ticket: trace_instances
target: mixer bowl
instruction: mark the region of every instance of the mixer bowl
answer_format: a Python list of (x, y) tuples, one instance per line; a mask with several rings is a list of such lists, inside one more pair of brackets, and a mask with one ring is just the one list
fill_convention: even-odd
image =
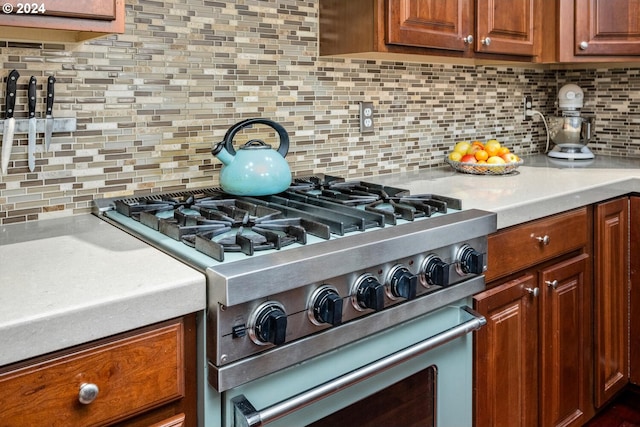
[(581, 117), (562, 117), (554, 116), (548, 118), (549, 136), (554, 143), (558, 145), (583, 146), (589, 142), (589, 138), (583, 138), (583, 123), (589, 121)]

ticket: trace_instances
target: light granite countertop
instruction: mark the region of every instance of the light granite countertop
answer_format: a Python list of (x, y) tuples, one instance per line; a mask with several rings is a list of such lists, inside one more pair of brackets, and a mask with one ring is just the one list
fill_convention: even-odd
[[(206, 305), (206, 285), (204, 275), (92, 215), (79, 215), (64, 218), (2, 226), (0, 232), (0, 366), (204, 309)], [(502, 228), (633, 192), (640, 192), (640, 159), (597, 157), (595, 161), (565, 164), (554, 162), (542, 155), (524, 159), (525, 163), (513, 174), (502, 176), (482, 176), (459, 173), (447, 167), (418, 172), (402, 173), (362, 179), (410, 190), (412, 194), (439, 194), (462, 199), (464, 209), (475, 208), (498, 212), (498, 227)]]
[(0, 226), (0, 366), (19, 361), (183, 315), (203, 310), (206, 305), (206, 284), (204, 275), (92, 215), (79, 215), (64, 218)]
[(374, 182), (408, 189), (413, 194), (438, 194), (461, 199), (464, 210), (474, 208), (496, 212), (499, 229), (633, 192), (640, 192), (640, 159), (630, 159), (599, 156), (593, 161), (584, 161), (563, 162), (552, 160), (543, 155), (523, 159), (525, 163), (517, 169), (515, 173), (504, 175), (475, 175), (457, 172), (451, 168), (441, 168), (425, 171), (395, 174), (376, 177)]

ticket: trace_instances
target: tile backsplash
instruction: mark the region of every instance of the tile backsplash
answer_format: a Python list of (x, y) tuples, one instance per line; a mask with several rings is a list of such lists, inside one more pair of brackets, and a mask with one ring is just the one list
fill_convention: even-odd
[[(546, 114), (553, 114), (556, 91), (565, 82), (576, 82), (585, 88), (586, 111), (597, 115), (597, 137), (591, 146), (595, 152), (640, 157), (640, 68), (560, 71), (502, 66), (470, 66), (318, 57), (318, 10), (316, 1), (282, 0), (208, 1), (202, 0), (126, 1), (126, 34), (101, 38), (81, 44), (16, 43), (0, 40), (0, 77), (4, 78), (15, 67), (21, 74), (16, 118), (26, 118), (26, 87), (30, 74), (38, 77), (38, 114), (43, 112), (47, 76), (57, 77), (54, 116), (77, 118), (77, 131), (54, 135), (50, 152), (43, 152), (42, 135), (38, 139), (35, 172), (28, 172), (26, 134), (16, 135), (8, 175), (0, 177), (0, 222), (5, 224), (89, 212), (92, 199), (216, 185), (220, 162), (210, 154), (211, 146), (222, 139), (229, 126), (248, 117), (266, 117), (281, 123), (289, 132), (291, 144), (287, 158), (295, 175), (302, 176), (321, 172), (354, 177), (442, 166), (445, 153), (457, 140), (498, 138), (522, 155), (540, 152), (545, 149), (545, 132), (541, 120), (522, 121), (522, 96), (533, 95), (535, 108)], [(359, 102), (370, 101), (374, 106), (374, 133), (359, 132)], [(263, 127), (254, 131), (273, 145), (279, 143)], [(0, 117), (4, 117), (4, 83), (0, 92), (2, 106)], [(237, 143), (246, 141), (238, 134)]]

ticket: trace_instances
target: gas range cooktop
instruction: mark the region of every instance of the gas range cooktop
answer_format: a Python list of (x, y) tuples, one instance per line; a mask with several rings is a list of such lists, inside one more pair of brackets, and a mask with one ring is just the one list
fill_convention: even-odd
[(210, 384), (218, 391), (224, 391), (322, 354), (466, 298), (483, 290), (488, 234), (496, 231), (496, 213), (463, 208), (460, 200), (433, 194), (411, 194), (405, 189), (323, 175), (295, 180), (287, 191), (271, 196), (250, 197), (229, 195), (217, 188), (211, 188), (127, 198), (95, 200), (94, 213), (116, 226), (203, 272), (207, 280), (207, 354)]
[(342, 237), (351, 234), (387, 227), (462, 210), (461, 200), (433, 194), (410, 195), (408, 190), (360, 181), (347, 181), (336, 176), (319, 175), (312, 177), (295, 179), (288, 190), (277, 195), (254, 197), (228, 195), (217, 187), (135, 197), (96, 200), (94, 210), (96, 214), (102, 215), (126, 230), (178, 257), (204, 268), (223, 262), (235, 261), (255, 255)]

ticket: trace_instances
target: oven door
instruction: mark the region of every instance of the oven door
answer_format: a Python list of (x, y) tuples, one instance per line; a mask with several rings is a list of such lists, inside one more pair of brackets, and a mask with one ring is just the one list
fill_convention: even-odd
[[(403, 425), (472, 426), (472, 332), (485, 324), (486, 320), (466, 306), (470, 301), (465, 299), (323, 355), (243, 385), (223, 393), (223, 425), (229, 427), (268, 425), (279, 426), (337, 425), (354, 425), (385, 426), (401, 404), (416, 410), (400, 409), (404, 415), (414, 413), (418, 419), (405, 421)], [(364, 421), (371, 416), (371, 407), (378, 411), (372, 420)]]

